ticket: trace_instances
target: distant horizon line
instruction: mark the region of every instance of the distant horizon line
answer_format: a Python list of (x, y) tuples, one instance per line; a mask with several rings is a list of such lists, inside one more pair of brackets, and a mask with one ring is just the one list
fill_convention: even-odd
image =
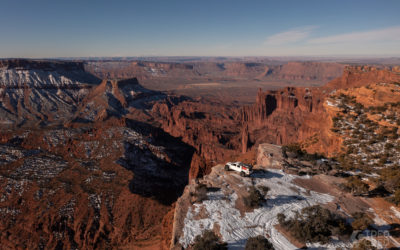
[(63, 56), (51, 57), (0, 57), (0, 60), (9, 59), (38, 59), (36, 60), (55, 59), (67, 60), (76, 59), (106, 59), (108, 58), (113, 59), (148, 58), (233, 58), (231, 59), (240, 58), (274, 58), (272, 59), (281, 58), (316, 58), (339, 59), (379, 59), (400, 58), (400, 55), (293, 55), (271, 56), (261, 56), (263, 55), (257, 56), (252, 55), (244, 56), (201, 56), (196, 55), (188, 56), (181, 56), (175, 55), (171, 56), (159, 55), (143, 55), (139, 56), (75, 56), (67, 57)]

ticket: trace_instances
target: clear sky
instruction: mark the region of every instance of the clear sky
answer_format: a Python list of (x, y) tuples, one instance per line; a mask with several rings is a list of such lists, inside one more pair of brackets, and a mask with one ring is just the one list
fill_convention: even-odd
[(304, 56), (341, 56), (345, 55), (376, 56), (400, 56), (400, 0), (352, 0), (295, 0), (291, 1), (275, 0), (271, 1), (263, 0), (158, 0), (127, 1), (117, 0), (0, 0), (0, 57), (76, 57), (99, 56)]

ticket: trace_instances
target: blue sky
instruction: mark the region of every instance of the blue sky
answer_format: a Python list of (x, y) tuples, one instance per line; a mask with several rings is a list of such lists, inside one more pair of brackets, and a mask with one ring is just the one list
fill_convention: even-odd
[(149, 1), (57, 0), (0, 0), (0, 57), (65, 57), (108, 56), (335, 56), (400, 56), (400, 0), (360, 1), (342, 0), (273, 1), (205, 0), (199, 1), (189, 0), (183, 1), (171, 0)]

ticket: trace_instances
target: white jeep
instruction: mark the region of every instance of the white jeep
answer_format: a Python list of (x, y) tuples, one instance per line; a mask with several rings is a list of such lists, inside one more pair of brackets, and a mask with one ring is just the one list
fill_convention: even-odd
[(252, 173), (252, 169), (253, 167), (251, 165), (242, 163), (243, 162), (228, 162), (227, 164), (226, 162), (225, 169), (226, 171), (233, 170), (239, 172), (241, 176), (248, 176)]

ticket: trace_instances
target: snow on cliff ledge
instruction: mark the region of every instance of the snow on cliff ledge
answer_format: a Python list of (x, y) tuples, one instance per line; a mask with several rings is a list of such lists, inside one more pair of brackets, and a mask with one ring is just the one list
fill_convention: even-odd
[(29, 70), (25, 69), (20, 70), (12, 69), (0, 69), (0, 87), (20, 87), (26, 85), (30, 87), (45, 87), (47, 86), (62, 87), (74, 85), (80, 85), (86, 83), (99, 83), (99, 80), (93, 76), (83, 71), (75, 70), (77, 71), (68, 71), (62, 70), (46, 71), (38, 69)]
[[(205, 230), (210, 230), (217, 226), (222, 237), (222, 240), (228, 243), (229, 249), (244, 249), (246, 241), (249, 237), (260, 235), (266, 235), (269, 239), (276, 249), (297, 249), (273, 226), (278, 224), (277, 217), (277, 213), (283, 213), (288, 216), (293, 215), (293, 211), (301, 210), (302, 208), (318, 204), (323, 204), (333, 201), (334, 197), (327, 194), (322, 194), (307, 190), (292, 183), (295, 178), (310, 178), (308, 177), (302, 177), (286, 174), (282, 170), (270, 169), (254, 173), (251, 178), (241, 177), (235, 173), (231, 172), (227, 173), (223, 170), (223, 166), (215, 166), (211, 174), (205, 177), (204, 182), (213, 187), (219, 187), (212, 192), (208, 192), (208, 199), (200, 203), (196, 203), (188, 209), (184, 222), (183, 233), (178, 242), (183, 246), (186, 247), (193, 242), (194, 238)], [(248, 189), (251, 185), (258, 186), (268, 186), (272, 190), (266, 195), (267, 201), (262, 207), (255, 209), (251, 212), (247, 212), (241, 215), (240, 211), (236, 207), (237, 193)]]

